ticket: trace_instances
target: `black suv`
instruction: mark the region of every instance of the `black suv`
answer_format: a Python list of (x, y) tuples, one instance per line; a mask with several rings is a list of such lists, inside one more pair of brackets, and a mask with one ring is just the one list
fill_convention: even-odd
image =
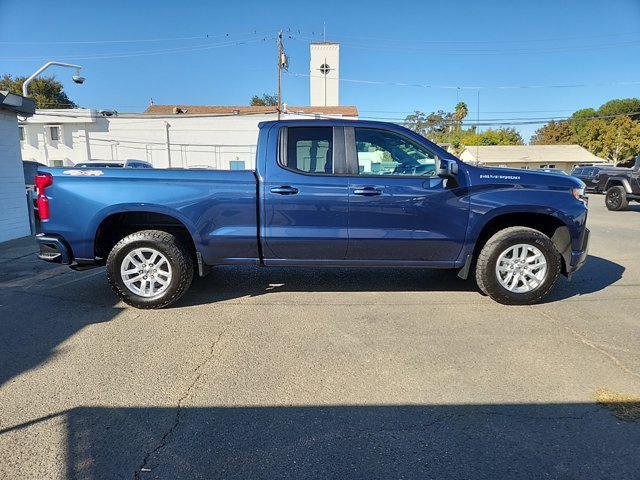
[(604, 188), (604, 183), (599, 182), (602, 176), (621, 170), (629, 170), (610, 165), (598, 165), (594, 166), (576, 166), (572, 171), (571, 175), (583, 181), (586, 186), (585, 188), (587, 192), (594, 193), (604, 193), (603, 186)]
[(629, 201), (640, 201), (640, 155), (638, 155), (633, 168), (607, 172), (600, 176), (599, 183), (604, 191), (606, 191), (605, 204), (609, 210), (621, 210), (627, 207)]

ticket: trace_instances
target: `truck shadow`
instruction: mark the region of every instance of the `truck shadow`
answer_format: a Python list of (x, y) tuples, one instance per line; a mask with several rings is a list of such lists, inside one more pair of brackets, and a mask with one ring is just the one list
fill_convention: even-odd
[(0, 279), (0, 386), (22, 373), (54, 359), (62, 343), (87, 326), (109, 321), (125, 309), (117, 307), (118, 299), (111, 293), (105, 278), (103, 269), (77, 273), (65, 267), (48, 264), (37, 259), (35, 241), (28, 238), (6, 243), (0, 250), (0, 267), (3, 273)]
[[(79, 407), (0, 430), (0, 437), (11, 438), (21, 445), (30, 437), (38, 440), (37, 433), (55, 427), (62, 428), (61, 467), (69, 479), (177, 479), (182, 478), (223, 479), (334, 479), (517, 478), (525, 479), (604, 478), (636, 478), (640, 467), (638, 424), (619, 420), (595, 403), (488, 404), (332, 405), (164, 408), (158, 407)], [(57, 445), (50, 444), (45, 447), (53, 453)]]
[[(473, 278), (466, 281), (457, 277), (457, 270), (436, 270), (405, 268), (343, 268), (333, 267), (321, 268), (273, 267), (265, 268), (255, 267), (221, 266), (213, 269), (209, 276), (196, 280), (187, 294), (173, 308), (179, 307), (212, 303), (250, 296), (255, 297), (275, 292), (467, 292), (481, 296)], [(575, 296), (597, 292), (620, 280), (625, 269), (622, 265), (600, 257), (589, 256), (586, 265), (575, 274), (570, 283), (563, 276), (547, 301), (552, 302)]]

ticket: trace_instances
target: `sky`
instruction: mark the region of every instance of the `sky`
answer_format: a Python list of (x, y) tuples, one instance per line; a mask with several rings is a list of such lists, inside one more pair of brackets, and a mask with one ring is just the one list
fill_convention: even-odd
[(451, 111), (459, 100), (467, 103), (471, 119), (483, 122), (512, 124), (527, 140), (540, 124), (520, 125), (544, 118), (569, 116), (577, 108), (596, 107), (613, 98), (640, 97), (640, 0), (468, 1), (299, 1), (133, 1), (85, 2), (0, 0), (0, 74), (29, 75), (48, 60), (81, 64), (86, 81), (82, 86), (72, 83), (70, 70), (54, 68), (48, 71), (62, 81), (70, 98), (82, 107), (134, 112), (143, 111), (152, 99), (157, 104), (245, 105), (254, 94), (276, 93), (276, 34), (282, 28), (290, 71), (283, 75), (283, 100), (290, 105), (309, 105), (309, 78), (295, 74), (309, 74), (309, 41), (324, 39), (341, 43), (340, 104), (358, 106), (361, 117), (398, 121), (413, 111)]

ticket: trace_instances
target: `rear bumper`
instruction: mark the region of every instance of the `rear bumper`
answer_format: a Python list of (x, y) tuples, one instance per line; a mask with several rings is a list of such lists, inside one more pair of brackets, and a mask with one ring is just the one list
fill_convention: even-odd
[(36, 238), (39, 248), (38, 258), (51, 263), (56, 263), (65, 265), (69, 265), (73, 262), (73, 258), (71, 250), (65, 241), (59, 235), (37, 234)]
[(86, 259), (74, 258), (73, 253), (69, 245), (61, 236), (53, 234), (37, 234), (36, 239), (39, 246), (38, 258), (51, 263), (66, 265), (75, 270), (84, 270), (98, 266), (93, 259)]
[(585, 231), (583, 239), (583, 243), (581, 249), (576, 251), (572, 251), (570, 264), (567, 267), (567, 272), (570, 279), (571, 274), (580, 269), (586, 262), (588, 256), (588, 252), (590, 232), (588, 228), (585, 228)]

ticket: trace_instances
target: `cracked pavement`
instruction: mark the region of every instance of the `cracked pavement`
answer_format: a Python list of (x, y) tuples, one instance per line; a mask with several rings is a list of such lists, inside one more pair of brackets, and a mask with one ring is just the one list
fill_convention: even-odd
[(110, 291), (102, 270), (75, 272), (35, 260), (32, 242), (16, 241), (0, 247), (0, 478), (22, 479), (327, 478), (590, 478), (640, 478), (640, 423), (623, 422), (594, 402), (595, 389), (604, 388), (623, 394), (640, 395), (640, 254), (635, 247), (640, 229), (640, 207), (624, 212), (606, 212), (601, 196), (592, 195), (589, 226), (592, 231), (591, 258), (570, 284), (562, 279), (547, 304), (528, 307), (505, 307), (479, 295), (472, 285), (456, 279), (455, 272), (383, 269), (266, 269), (223, 267), (197, 282), (177, 307), (159, 311), (138, 311), (117, 301)]

